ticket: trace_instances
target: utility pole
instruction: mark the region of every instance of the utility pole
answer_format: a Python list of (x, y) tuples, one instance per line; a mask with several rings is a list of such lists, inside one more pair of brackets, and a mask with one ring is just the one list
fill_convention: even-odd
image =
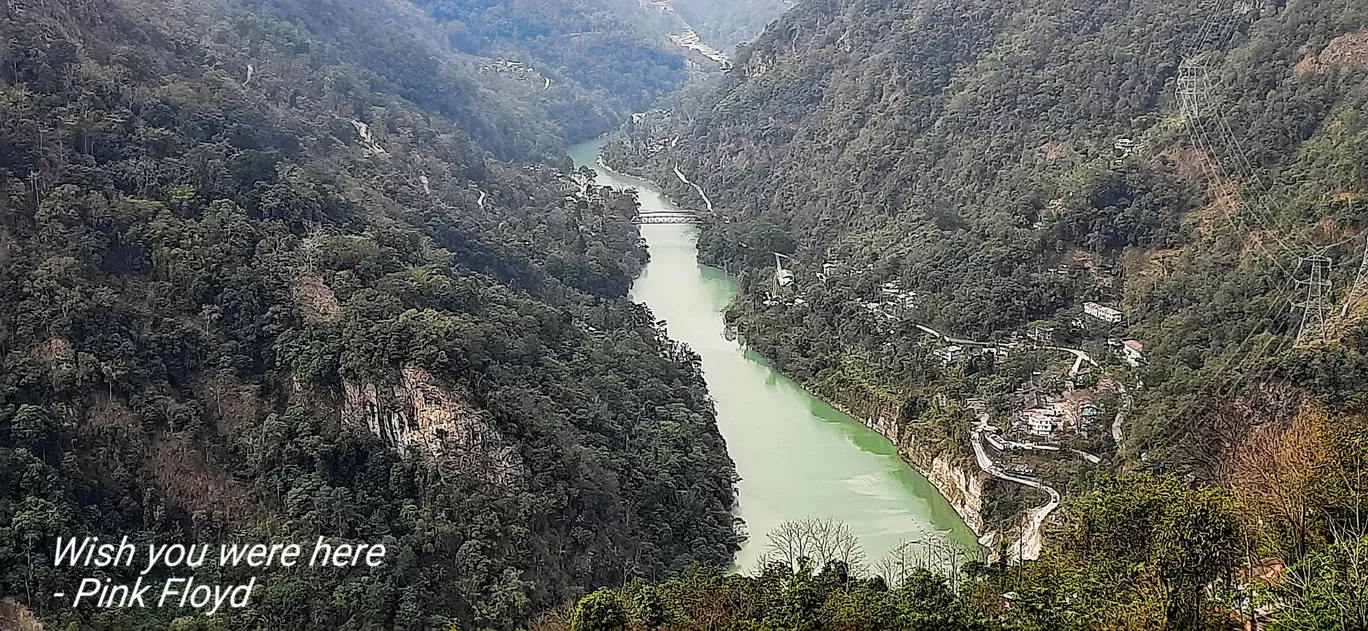
[(1310, 274), (1307, 280), (1296, 280), (1297, 285), (1305, 287), (1305, 300), (1294, 304), (1294, 308), (1302, 309), (1303, 313), (1296, 340), (1296, 346), (1301, 347), (1311, 343), (1325, 340), (1326, 332), (1326, 321), (1325, 314), (1330, 308), (1327, 302), (1331, 283), (1327, 278), (1331, 260), (1320, 251), (1314, 251), (1312, 255), (1300, 257), (1297, 268), (1298, 272), (1305, 263), (1310, 265)]

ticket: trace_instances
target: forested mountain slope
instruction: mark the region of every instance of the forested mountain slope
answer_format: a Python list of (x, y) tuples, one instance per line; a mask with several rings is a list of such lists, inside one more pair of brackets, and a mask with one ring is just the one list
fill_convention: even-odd
[(705, 41), (727, 52), (732, 51), (735, 47), (760, 35), (768, 24), (790, 7), (797, 3), (793, 0), (656, 0), (661, 4), (667, 4), (693, 27)]
[(474, 57), (475, 67), (484, 80), (540, 110), (544, 117), (558, 125), (567, 143), (580, 142), (613, 130), (632, 113), (648, 109), (694, 76), (717, 71), (719, 61), (686, 47), (689, 34), (699, 37), (698, 44), (729, 52), (739, 41), (756, 35), (787, 6), (780, 0), (701, 0), (644, 2), (637, 0), (412, 0), (412, 4), (436, 20), (433, 37), (444, 40), (453, 52)]
[[(648, 109), (681, 87), (693, 76), (703, 76), (719, 70), (717, 52), (730, 53), (738, 43), (757, 35), (791, 3), (786, 0), (408, 0), (438, 22), (431, 32), (457, 53), (474, 57), (476, 70), (486, 81), (497, 82), (499, 91), (518, 95), (521, 101), (539, 109), (544, 117), (558, 125), (567, 143), (584, 141), (613, 130), (633, 113)], [(707, 46), (715, 51), (699, 54)]]
[[(414, 629), (508, 629), (586, 587), (663, 573), (695, 561), (727, 563), (737, 546), (732, 526), (733, 474), (694, 355), (666, 338), (649, 313), (624, 298), (642, 261), (632, 197), (584, 186), (585, 180), (523, 157), (564, 161), (558, 129), (518, 102), (486, 89), (461, 64), (407, 27), (414, 15), (383, 3), (346, 0), (24, 0), (0, 5), (0, 595), (12, 596), (57, 628)], [(198, 618), (178, 609), (73, 610), (47, 595), (71, 589), (88, 570), (52, 566), (55, 537), (89, 535), (146, 542), (311, 541), (317, 536), (389, 545), (386, 565), (375, 570), (264, 572), (251, 608)], [(213, 578), (224, 583), (247, 579), (231, 570)]]
[[(1282, 628), (1353, 628), (1364, 625), (1362, 502), (1368, 341), (1363, 294), (1351, 296), (1368, 226), (1368, 5), (1352, 0), (1282, 2), (999, 0), (952, 2), (808, 0), (790, 10), (737, 55), (735, 68), (704, 89), (631, 123), (605, 153), (609, 165), (652, 178), (694, 209), (710, 206), (699, 238), (702, 258), (742, 275), (743, 293), (728, 315), (748, 344), (818, 393), (885, 427), (905, 448), (950, 454), (974, 474), (981, 470), (969, 445), (979, 411), (1005, 431), (1020, 431), (1042, 395), (1086, 391), (1107, 420), (1049, 432), (1053, 446), (1094, 452), (1096, 460), (1029, 456), (1031, 475), (1067, 496), (1046, 525), (1046, 547), (1038, 562), (969, 571), (967, 588), (920, 576), (892, 594), (880, 582), (853, 588), (846, 568), (779, 569), (754, 581), (674, 582), (658, 585), (663, 610), (702, 598), (725, 629), (798, 618), (813, 628), (910, 628), (939, 623), (945, 628), (1228, 628), (1232, 622), (1275, 619)], [(1324, 290), (1325, 333), (1297, 337), (1317, 290)], [(768, 608), (742, 609), (725, 605), (744, 589), (766, 593)], [(1089, 300), (1117, 308), (1115, 319), (1087, 314)], [(635, 597), (631, 588), (601, 599)]]
[[(1199, 392), (1260, 371), (1267, 356), (1289, 351), (1300, 313), (1291, 313), (1296, 281), (1309, 278), (1297, 259), (1310, 245), (1329, 246), (1334, 302), (1344, 299), (1361, 256), (1362, 202), (1368, 187), (1368, 67), (1364, 60), (1368, 7), (1346, 0), (1242, 4), (1164, 0), (1088, 3), (1062, 1), (934, 3), (817, 0), (796, 6), (739, 54), (736, 67), (702, 96), (638, 122), (609, 151), (610, 163), (649, 174), (700, 206), (702, 201), (674, 175), (677, 165), (731, 221), (708, 225), (700, 244), (706, 259), (740, 268), (772, 270), (774, 251), (794, 255), (817, 305), (808, 315), (759, 305), (774, 283), (766, 274), (751, 277), (752, 296), (737, 311), (769, 356), (809, 384), (848, 381), (853, 351), (888, 341), (865, 328), (838, 325), (859, 315), (857, 303), (890, 279), (917, 293), (915, 320), (967, 337), (985, 337), (1042, 319), (1064, 323), (1083, 317), (1080, 304), (1092, 300), (1122, 306), (1127, 324), (1111, 333), (1145, 340), (1148, 363), (1139, 376), (1152, 392), (1137, 419), (1133, 453), (1210, 474), (1218, 457), (1212, 423), (1191, 423), (1195, 409), (1217, 403)], [(1201, 119), (1211, 130), (1224, 118), (1254, 177), (1235, 177), (1233, 153), (1211, 156), (1187, 134), (1178, 103), (1178, 75), (1185, 53), (1212, 65), (1212, 82)], [(926, 383), (928, 376), (911, 367), (884, 377), (893, 391)], [(841, 280), (823, 285), (812, 277), (830, 263)], [(886, 360), (894, 366), (925, 365), (930, 355)], [(1232, 204), (1230, 185), (1253, 203), (1251, 209)], [(1219, 35), (1203, 36), (1208, 21), (1219, 24)], [(1210, 166), (1221, 175), (1215, 187), (1205, 175)]]
[(662, 96), (676, 89), (687, 80), (686, 51), (670, 43), (669, 34), (683, 31), (683, 25), (669, 15), (640, 6), (635, 0), (564, 0), (507, 2), (486, 0), (414, 0), (412, 4), (437, 21), (433, 31), (452, 51), (475, 57), (476, 71), (487, 81), (497, 82), (500, 92), (520, 95), (521, 100), (542, 109), (544, 117), (558, 124), (567, 143), (579, 142), (613, 130), (631, 113), (647, 108)]

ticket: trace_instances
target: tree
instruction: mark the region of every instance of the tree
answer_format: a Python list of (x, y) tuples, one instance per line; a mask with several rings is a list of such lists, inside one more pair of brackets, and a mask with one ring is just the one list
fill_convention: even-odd
[(783, 522), (768, 533), (768, 543), (766, 551), (758, 561), (758, 571), (773, 563), (782, 564), (797, 573), (805, 562), (809, 562), (819, 571), (837, 563), (843, 564), (850, 576), (861, 576), (864, 572), (864, 552), (849, 526), (830, 518), (809, 517), (801, 520), (790, 520)]
[(1274, 593), (1287, 604), (1276, 615), (1272, 628), (1279, 631), (1308, 631), (1325, 629), (1339, 631), (1368, 629), (1368, 533), (1336, 540), (1328, 546), (1315, 550), (1286, 571), (1286, 575), (1278, 578), (1279, 584)]
[(633, 617), (652, 628), (663, 626), (670, 620), (669, 613), (664, 604), (656, 587), (652, 585), (646, 585), (636, 594), (633, 600)]
[(56, 436), (56, 423), (43, 408), (33, 405), (21, 404), (10, 419), (9, 434), (18, 445), (23, 445), (38, 453), (43, 453), (48, 445)]
[(1315, 496), (1324, 473), (1334, 460), (1334, 448), (1324, 427), (1327, 421), (1323, 410), (1307, 409), (1288, 420), (1265, 424), (1250, 430), (1243, 443), (1234, 448), (1228, 478), (1233, 494), (1242, 506), (1268, 525), (1261, 531), (1268, 536), (1273, 549), (1285, 552), (1287, 563), (1294, 563), (1307, 553), (1307, 540), (1316, 522), (1321, 521)]
[[(1170, 629), (1196, 629), (1208, 622), (1214, 608), (1208, 606), (1206, 591), (1212, 583), (1230, 578), (1242, 548), (1234, 500), (1220, 489), (1191, 489), (1172, 478), (1132, 474), (1102, 481), (1097, 489), (1068, 506), (1069, 526), (1063, 537), (1061, 551), (1070, 562), (1069, 574), (1086, 581), (1104, 581), (1108, 588), (1096, 592), (1101, 599), (1117, 598), (1119, 594), (1141, 606), (1156, 608)], [(1103, 602), (1091, 603), (1106, 612)]]
[(628, 616), (620, 595), (615, 591), (604, 588), (596, 591), (581, 599), (576, 606), (571, 622), (571, 631), (613, 631), (621, 628), (627, 624)]

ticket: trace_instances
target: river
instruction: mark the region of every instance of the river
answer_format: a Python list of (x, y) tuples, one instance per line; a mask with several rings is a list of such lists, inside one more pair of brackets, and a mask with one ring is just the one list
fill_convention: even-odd
[[(829, 516), (848, 525), (860, 541), (871, 565), (902, 542), (941, 538), (966, 547), (975, 545), (974, 535), (935, 488), (923, 476), (899, 459), (895, 447), (875, 432), (809, 393), (724, 335), (723, 312), (737, 289), (732, 279), (720, 270), (697, 263), (696, 228), (682, 225), (649, 225), (640, 227), (652, 258), (632, 288), (631, 298), (648, 306), (658, 319), (665, 320), (669, 336), (686, 343), (701, 356), (705, 381), (716, 402), (719, 427), (739, 474), (737, 515), (745, 521), (750, 536), (735, 560), (740, 570), (751, 571), (766, 548), (768, 531), (785, 520)], [(597, 162), (602, 139), (573, 146), (569, 152), (576, 165), (594, 168), (597, 184), (637, 190), (643, 209), (677, 209), (652, 183), (605, 170)]]

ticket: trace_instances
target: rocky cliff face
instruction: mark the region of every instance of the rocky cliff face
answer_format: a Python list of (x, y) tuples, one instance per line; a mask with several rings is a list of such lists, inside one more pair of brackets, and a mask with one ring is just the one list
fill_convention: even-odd
[(870, 418), (855, 414), (841, 406), (837, 407), (895, 444), (902, 460), (915, 468), (934, 485), (971, 529), (981, 537), (985, 535), (982, 514), (984, 482), (987, 476), (977, 469), (967, 468), (955, 462), (945, 454), (934, 453), (918, 443), (915, 436), (903, 436), (899, 429), (896, 417), (886, 415), (880, 415)]
[(916, 463), (911, 447), (899, 446), (899, 452), (903, 459), (917, 467), (923, 474), (942, 494), (971, 529), (981, 537), (984, 533), (984, 526), (981, 514), (984, 476), (980, 471), (967, 469), (956, 463), (944, 455), (937, 455), (931, 458), (929, 465)]
[(367, 428), (392, 448), (407, 456), (423, 456), (435, 464), (444, 476), (472, 477), (502, 489), (520, 489), (526, 480), (527, 470), (520, 457), (499, 432), (486, 421), (481, 411), (469, 403), (466, 397), (441, 384), (426, 370), (413, 366), (403, 366), (399, 383), (390, 386), (344, 383), (344, 398), (341, 413), (343, 422)]

